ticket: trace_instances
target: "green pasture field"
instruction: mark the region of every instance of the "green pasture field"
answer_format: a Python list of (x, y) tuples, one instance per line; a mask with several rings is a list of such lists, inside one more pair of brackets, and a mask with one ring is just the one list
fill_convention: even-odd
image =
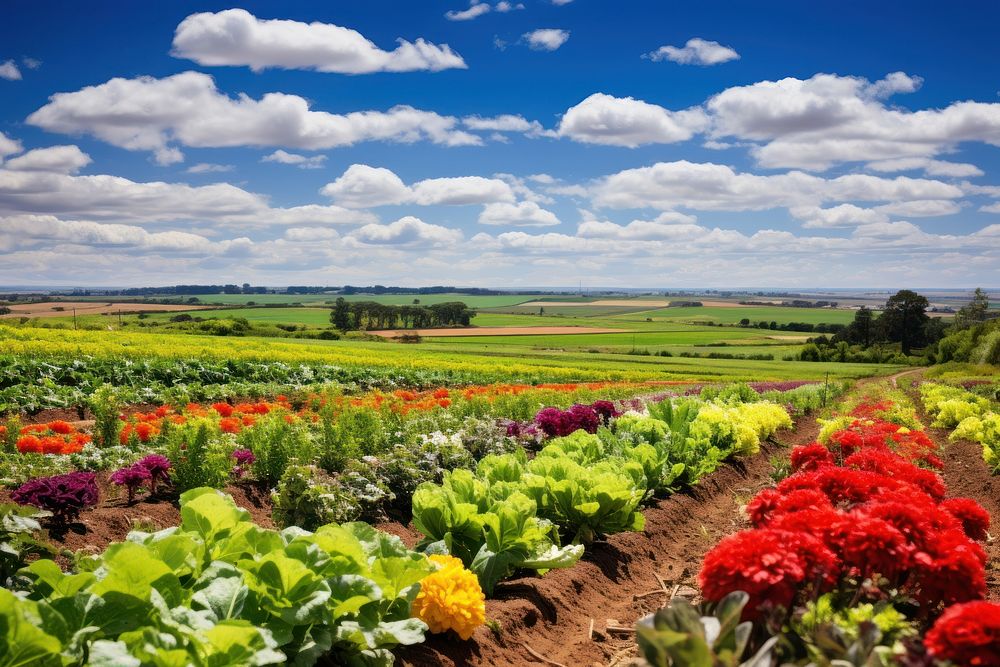
[(840, 309), (751, 306), (723, 307), (708, 306), (704, 307), (687, 307), (665, 308), (616, 316), (611, 319), (651, 318), (655, 321), (709, 321), (726, 324), (735, 324), (746, 318), (755, 324), (760, 321), (783, 323), (796, 322), (815, 324), (823, 323), (832, 324), (849, 324), (854, 318), (854, 311)]
[[(267, 308), (234, 308), (185, 311), (185, 314), (206, 319), (221, 319), (244, 318), (252, 322), (263, 322), (279, 324), (302, 324), (320, 327), (324, 328), (330, 326), (330, 308), (291, 307), (287, 308), (277, 307)], [(177, 312), (166, 312), (164, 313), (149, 313), (146, 319), (151, 320), (168, 320), (178, 314)]]
[[(547, 334), (537, 335), (426, 337), (427, 341), (444, 342), (454, 345), (485, 345), (503, 347), (523, 347), (569, 349), (610, 348), (624, 349), (641, 348), (656, 350), (672, 346), (691, 346), (726, 341), (742, 341), (753, 339), (760, 344), (767, 345), (773, 332), (726, 328), (686, 326), (682, 325), (671, 330), (661, 331), (631, 331), (620, 333)], [(775, 340), (775, 345), (789, 345), (788, 340)]]
[[(257, 304), (281, 304), (300, 303), (305, 306), (316, 305), (332, 305), (340, 295), (334, 294), (207, 294), (193, 295), (158, 295), (147, 297), (71, 297), (76, 301), (118, 302), (137, 301), (155, 301), (197, 298), (201, 304), (244, 305), (251, 301)], [(391, 305), (405, 305), (412, 304), (414, 299), (419, 299), (421, 305), (428, 305), (436, 303), (461, 301), (472, 307), (495, 307), (513, 305), (535, 299), (532, 295), (514, 294), (478, 296), (461, 294), (448, 293), (444, 294), (409, 295), (391, 294), (380, 295), (366, 294), (343, 295), (347, 301), (371, 301)]]
[(530, 316), (539, 316), (540, 310), (544, 309), (543, 317), (559, 316), (564, 317), (605, 317), (650, 311), (648, 307), (639, 305), (634, 307), (612, 306), (591, 306), (582, 304), (578, 306), (530, 306), (516, 305), (492, 308), (481, 310), (480, 314), (488, 313), (495, 314), (506, 314)]

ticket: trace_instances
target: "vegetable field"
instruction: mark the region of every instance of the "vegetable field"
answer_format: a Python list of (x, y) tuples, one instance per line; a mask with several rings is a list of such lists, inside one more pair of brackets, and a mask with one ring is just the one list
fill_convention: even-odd
[[(260, 399), (130, 406), (120, 389), (104, 384), (91, 401), (92, 419), (26, 422), (12, 414), (0, 429), (5, 532), (0, 612), (6, 620), (5, 653), (29, 664), (161, 664), (165, 655), (178, 664), (531, 664), (612, 664), (623, 656), (662, 665), (692, 665), (731, 646), (770, 664), (799, 664), (863, 650), (873, 659), (906, 654), (939, 660), (988, 650), (949, 637), (949, 625), (975, 619), (990, 633), (988, 597), (999, 594), (986, 574), (997, 547), (987, 539), (997, 498), (964, 499), (947, 493), (955, 469), (938, 439), (923, 432), (911, 398), (935, 395), (938, 417), (968, 389), (927, 384), (906, 394), (888, 382), (808, 382), (660, 385), (621, 381), (540, 385), (506, 384), (347, 392), (331, 387)], [(718, 618), (724, 632), (712, 637), (683, 618)], [(986, 485), (995, 484), (985, 460), (977, 457), (960, 465), (977, 466)], [(842, 650), (825, 641), (831, 631), (845, 638)]]

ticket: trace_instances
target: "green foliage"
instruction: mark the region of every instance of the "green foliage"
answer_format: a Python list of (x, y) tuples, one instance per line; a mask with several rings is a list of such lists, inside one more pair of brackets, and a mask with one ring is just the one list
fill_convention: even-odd
[(810, 660), (810, 664), (827, 666), (852, 665), (876, 667), (895, 664), (894, 657), (903, 652), (902, 641), (917, 635), (916, 623), (894, 608), (889, 602), (863, 603), (848, 606), (837, 600), (835, 594), (825, 594), (814, 601), (810, 601), (801, 615), (797, 615), (792, 622), (792, 630)]
[(255, 459), (252, 465), (252, 471), (255, 478), (272, 486), (278, 483), (284, 474), (287, 467), (295, 460), (305, 462), (312, 461), (314, 448), (311, 436), (304, 424), (299, 421), (288, 422), (282, 414), (269, 414), (259, 418), (254, 427), (242, 430), (237, 437), (238, 446), (250, 450), (254, 455)]
[(209, 423), (204, 420), (191, 420), (185, 424), (164, 430), (161, 436), (164, 443), (164, 451), (171, 463), (171, 478), (175, 486), (182, 491), (199, 487), (221, 488), (229, 477), (232, 468), (231, 453), (234, 448), (232, 444), (211, 438), (211, 428)]
[(309, 530), (314, 530), (325, 523), (353, 521), (361, 517), (362, 511), (361, 505), (353, 493), (314, 466), (300, 465), (289, 465), (285, 471), (277, 487), (272, 494), (273, 516), (275, 523), (283, 527), (296, 526)]
[(28, 560), (37, 556), (49, 556), (53, 554), (51, 547), (34, 537), (42, 530), (38, 520), (44, 517), (51, 516), (49, 512), (32, 507), (3, 503), (0, 507), (0, 587), (13, 588), (15, 573), (27, 564)]
[[(203, 487), (181, 495), (181, 526), (154, 533), (132, 532), (125, 543), (112, 544), (104, 553), (83, 562), (77, 574), (64, 574), (52, 560), (37, 560), (22, 571), (31, 583), (24, 601), (0, 590), (0, 614), (6, 632), (0, 633), (1, 665), (27, 664), (190, 665), (205, 667), (291, 663), (310, 666), (325, 655), (330, 664), (391, 666), (393, 646), (421, 642), (427, 626), (409, 615), (421, 579), (434, 569), (424, 556), (407, 550), (398, 538), (382, 534), (366, 524), (326, 525), (313, 532), (295, 528), (280, 532), (258, 528), (228, 497)], [(7, 661), (14, 654), (22, 661)]]
[(683, 598), (676, 598), (666, 607), (640, 620), (636, 625), (637, 641), (646, 666), (653, 667), (769, 667), (772, 663), (772, 650), (778, 638), (771, 638), (750, 658), (744, 662), (753, 629), (752, 622), (740, 622), (742, 611), (749, 598), (746, 593), (738, 591), (729, 594), (716, 605), (703, 605), (697, 608)]
[[(513, 478), (521, 474), (523, 461), (513, 456), (489, 457), (481, 463), (482, 478), (468, 470), (456, 470), (446, 474), (441, 485), (426, 483), (417, 488), (413, 496), (413, 523), (425, 536), (418, 547), (430, 552), (445, 552), (461, 559), (465, 565), (477, 575), (485, 593), (491, 594), (497, 582), (511, 575), (516, 569), (530, 569), (542, 571), (573, 565), (583, 553), (583, 546), (575, 545), (560, 547), (554, 526), (538, 517), (536, 504), (526, 495), (516, 490)], [(490, 471), (494, 474), (491, 482)]]
[(119, 444), (119, 436), (124, 423), (120, 420), (121, 406), (114, 387), (109, 384), (103, 384), (94, 391), (89, 401), (90, 408), (94, 415), (93, 440), (98, 446), (105, 447), (115, 446)]

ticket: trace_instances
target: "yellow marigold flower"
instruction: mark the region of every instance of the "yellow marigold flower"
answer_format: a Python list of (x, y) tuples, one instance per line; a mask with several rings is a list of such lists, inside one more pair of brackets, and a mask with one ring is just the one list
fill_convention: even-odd
[(912, 431), (908, 428), (904, 426), (901, 426), (897, 431), (898, 434), (907, 434), (911, 432)]
[(432, 555), (429, 559), (442, 566), (439, 570), (425, 577), (421, 582), (421, 588), (412, 606), (413, 615), (426, 623), (431, 631), (438, 634), (452, 629), (464, 640), (468, 640), (477, 628), (485, 623), (485, 597), (475, 574), (466, 569), (458, 558), (446, 555)]

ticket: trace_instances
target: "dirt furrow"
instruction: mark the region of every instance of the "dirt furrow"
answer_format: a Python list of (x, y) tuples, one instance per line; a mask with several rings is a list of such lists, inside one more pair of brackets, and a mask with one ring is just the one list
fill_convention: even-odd
[(679, 583), (693, 594), (702, 557), (720, 539), (746, 525), (739, 508), (760, 489), (770, 484), (771, 456), (787, 456), (786, 447), (814, 441), (819, 429), (813, 417), (799, 419), (795, 430), (777, 436), (782, 445), (766, 443), (757, 456), (731, 462), (704, 479), (695, 489), (666, 498), (646, 511), (645, 532), (619, 534), (593, 546), (574, 568), (550, 572), (543, 577), (526, 577), (501, 584), (487, 604), (487, 616), (494, 621), (493, 628), (480, 628), (471, 641), (461, 642), (446, 636), (433, 636), (425, 643), (400, 652), (398, 663), (411, 667), (533, 665), (560, 663), (566, 665), (611, 665), (632, 653), (633, 637), (606, 630), (609, 619), (629, 628), (637, 618), (662, 606), (666, 599), (659, 580), (670, 590)]

